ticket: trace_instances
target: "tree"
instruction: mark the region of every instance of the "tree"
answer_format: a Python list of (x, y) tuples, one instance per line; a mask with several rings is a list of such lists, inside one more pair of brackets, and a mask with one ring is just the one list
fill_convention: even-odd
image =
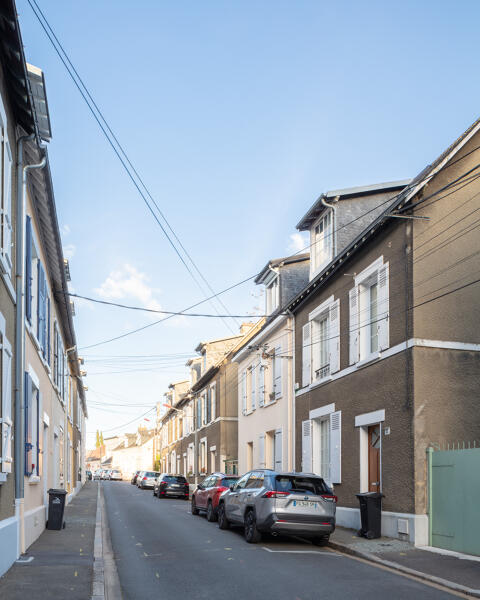
[(96, 432), (96, 445), (95, 443), (96, 448), (99, 448), (101, 446), (100, 437), (100, 433), (98, 429)]
[(103, 432), (100, 432), (100, 445), (102, 446), (104, 445)]

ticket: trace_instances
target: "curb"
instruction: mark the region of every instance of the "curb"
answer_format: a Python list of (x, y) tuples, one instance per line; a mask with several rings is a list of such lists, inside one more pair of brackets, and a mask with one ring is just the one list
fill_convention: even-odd
[(353, 549), (348, 545), (333, 541), (330, 541), (328, 545), (333, 549), (380, 565), (431, 583), (437, 584), (454, 591), (462, 593), (476, 598), (480, 598), (480, 589), (474, 589), (431, 575), (409, 568), (394, 562), (383, 559), (371, 553), (358, 551)]
[(122, 600), (122, 595), (108, 528), (105, 516), (105, 509), (103, 496), (100, 483), (98, 483), (96, 522), (94, 544), (94, 554), (93, 575), (91, 600)]

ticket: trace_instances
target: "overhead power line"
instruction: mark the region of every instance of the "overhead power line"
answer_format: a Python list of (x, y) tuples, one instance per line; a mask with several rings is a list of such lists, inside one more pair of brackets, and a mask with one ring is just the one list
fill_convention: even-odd
[(184, 311), (171, 311), (151, 309), (144, 307), (127, 305), (120, 303), (106, 301), (85, 296), (74, 293), (65, 292), (65, 295), (78, 298), (95, 303), (127, 309), (131, 310), (161, 314), (165, 314), (173, 316), (197, 317), (216, 318), (232, 317), (239, 318), (258, 318), (267, 317), (271, 315), (235, 315), (227, 314), (229, 315), (201, 313), (188, 313)]
[[(78, 90), (112, 149), (158, 225), (176, 254), (202, 293), (205, 294), (203, 287), (197, 278), (177, 247), (176, 242), (185, 256), (213, 296), (211, 304), (217, 310), (213, 300), (216, 299), (224, 309), (228, 313), (228, 309), (216, 293), (180, 240), (164, 214), (150, 192), (144, 181), (135, 168), (125, 150), (112, 130), (103, 113), (96, 103), (83, 80), (76, 69), (36, 0), (27, 0), (32, 10), (53, 47)], [(152, 202), (165, 224), (163, 225), (155, 213), (150, 203)], [(227, 321), (222, 317), (229, 330), (233, 333), (232, 329)], [(229, 313), (227, 317), (235, 319)], [(169, 235), (167, 228), (175, 240)]]

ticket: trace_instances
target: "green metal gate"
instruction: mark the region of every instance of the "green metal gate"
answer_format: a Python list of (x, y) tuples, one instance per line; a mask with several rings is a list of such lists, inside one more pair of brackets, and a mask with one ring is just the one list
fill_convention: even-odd
[(480, 556), (480, 447), (476, 444), (456, 444), (457, 449), (428, 449), (429, 485), (429, 509), (430, 545), (449, 550)]

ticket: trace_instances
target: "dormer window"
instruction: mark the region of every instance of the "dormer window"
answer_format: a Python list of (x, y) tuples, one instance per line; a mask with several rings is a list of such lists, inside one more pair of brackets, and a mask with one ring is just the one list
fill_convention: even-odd
[(332, 211), (330, 210), (318, 220), (311, 230), (311, 264), (312, 276), (321, 271), (333, 258), (333, 224)]
[(280, 303), (279, 284), (279, 277), (277, 273), (272, 280), (266, 285), (266, 315), (270, 315), (278, 308)]
[(205, 350), (202, 355), (202, 373), (205, 373), (207, 368), (207, 354)]

